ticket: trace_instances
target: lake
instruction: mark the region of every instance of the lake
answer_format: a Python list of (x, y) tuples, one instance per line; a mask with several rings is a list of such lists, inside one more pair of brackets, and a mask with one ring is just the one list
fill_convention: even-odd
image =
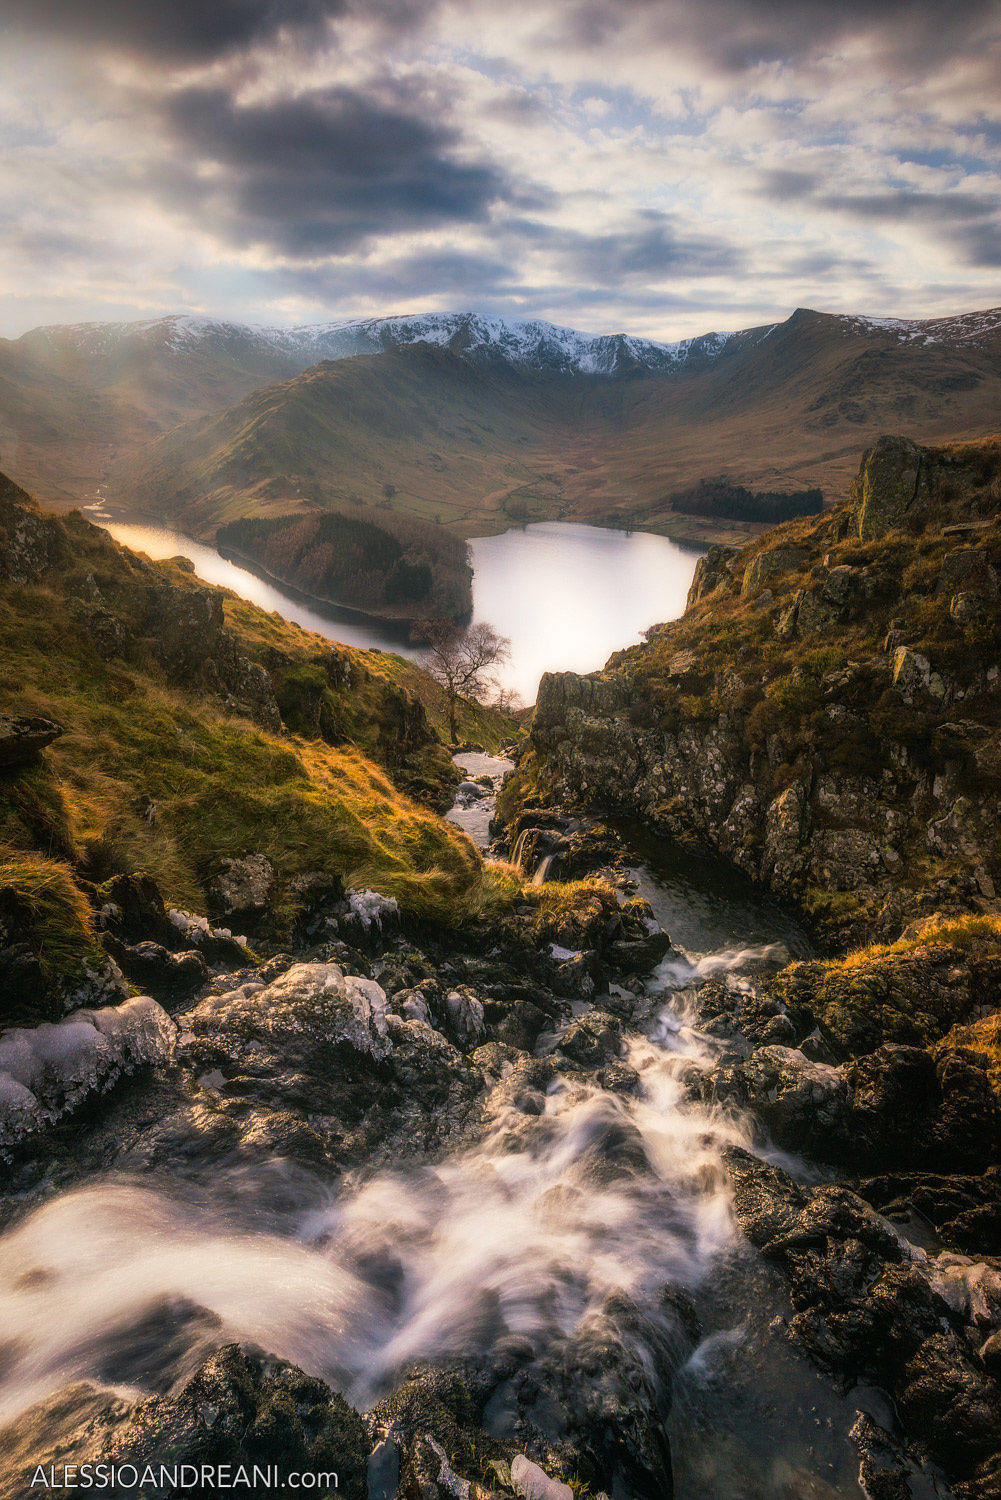
[[(471, 541), (474, 619), (488, 621), (512, 643), (510, 661), (500, 670), (501, 682), (528, 703), (533, 703), (541, 674), (548, 670), (591, 671), (601, 667), (612, 652), (638, 641), (646, 627), (681, 614), (699, 553), (659, 536), (563, 522), (546, 522)], [(420, 661), (421, 653), (388, 626), (317, 609), (218, 554), (215, 549), (162, 526), (113, 520), (100, 505), (88, 508), (90, 517), (125, 545), (158, 559), (181, 555), (190, 559), (199, 576), (330, 639), (365, 648), (380, 647)]]

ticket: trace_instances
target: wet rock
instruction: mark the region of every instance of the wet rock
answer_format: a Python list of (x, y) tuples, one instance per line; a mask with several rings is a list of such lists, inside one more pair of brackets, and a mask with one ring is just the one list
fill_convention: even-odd
[(236, 858), (224, 858), (209, 884), (209, 895), (213, 914), (224, 920), (241, 919), (259, 919), (265, 911), (274, 891), (275, 877), (274, 867), (266, 856), (256, 853)]
[(734, 1209), (748, 1237), (786, 1273), (796, 1312), (789, 1328), (816, 1360), (847, 1379), (874, 1378), (890, 1392), (910, 1437), (974, 1494), (986, 1493), (979, 1482), (989, 1471), (1001, 1444), (1000, 1392), (963, 1336), (962, 1324), (886, 1224), (855, 1193), (833, 1185), (803, 1191), (787, 1175), (734, 1148), (723, 1149), (734, 1184)]
[(914, 1468), (891, 1436), (865, 1413), (861, 1412), (849, 1433), (858, 1450), (860, 1462), (859, 1485), (867, 1500), (915, 1500), (916, 1491), (911, 1482), (914, 1475)]
[(561, 1038), (559, 1044), (559, 1053), (576, 1066), (586, 1069), (598, 1068), (617, 1059), (622, 1049), (622, 1026), (619, 1020), (606, 1012), (592, 1010), (571, 1024)]
[(51, 720), (39, 717), (18, 717), (0, 713), (0, 771), (23, 765), (33, 760), (50, 744), (64, 732), (62, 726)]
[[(105, 1397), (104, 1404), (85, 1406), (75, 1429), (55, 1402), (48, 1409), (63, 1419), (57, 1443), (52, 1442), (52, 1422), (43, 1406), (21, 1419), (12, 1437), (22, 1474), (53, 1463), (135, 1465), (141, 1475), (148, 1466), (153, 1476), (142, 1486), (142, 1494), (168, 1500), (179, 1492), (170, 1484), (169, 1469), (189, 1470), (183, 1493), (200, 1494), (201, 1465), (230, 1466), (231, 1477), (243, 1466), (249, 1474), (255, 1466), (279, 1477), (276, 1483), (255, 1485), (256, 1493), (276, 1496), (285, 1492), (289, 1473), (327, 1473), (338, 1477), (319, 1491), (365, 1500), (369, 1444), (362, 1420), (335, 1391), (284, 1361), (231, 1345), (213, 1354), (176, 1391), (128, 1404)], [(158, 1483), (162, 1464), (169, 1468), (165, 1484)]]
[(758, 1047), (745, 1062), (718, 1068), (706, 1075), (702, 1084), (707, 1101), (729, 1103), (754, 1112), (779, 1144), (809, 1150), (817, 1144), (829, 1145), (831, 1138), (843, 1139), (848, 1092), (841, 1070), (809, 1059), (797, 1049), (775, 1044)]
[(203, 955), (195, 950), (174, 954), (156, 942), (144, 941), (132, 946), (107, 939), (107, 946), (128, 980), (138, 988), (162, 1002), (187, 999), (206, 983), (209, 977), (208, 966)]

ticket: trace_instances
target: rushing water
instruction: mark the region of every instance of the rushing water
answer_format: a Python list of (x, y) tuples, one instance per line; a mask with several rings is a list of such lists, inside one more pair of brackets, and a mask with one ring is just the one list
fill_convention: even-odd
[[(235, 1340), (257, 1344), (326, 1378), (362, 1407), (376, 1400), (414, 1360), (459, 1355), (484, 1358), (513, 1340), (542, 1361), (594, 1316), (610, 1294), (625, 1293), (678, 1355), (670, 1430), (678, 1500), (827, 1500), (857, 1494), (857, 1458), (845, 1435), (859, 1406), (891, 1421), (877, 1394), (857, 1388), (842, 1397), (787, 1345), (781, 1326), (789, 1311), (784, 1288), (743, 1240), (734, 1220), (719, 1148), (727, 1142), (762, 1151), (751, 1125), (691, 1102), (691, 1074), (713, 1063), (718, 1043), (698, 1031), (691, 1002), (703, 974), (733, 973), (770, 943), (805, 952), (803, 935), (778, 909), (756, 907), (745, 891), (703, 866), (656, 875), (637, 870), (645, 894), (686, 940), (637, 991), (644, 1021), (628, 1040), (627, 1060), (641, 1080), (632, 1098), (559, 1076), (534, 1102), (497, 1086), (482, 1139), (434, 1164), (381, 1172), (333, 1186), (275, 1163), (231, 1182), (215, 1163), (182, 1184), (151, 1179), (92, 1182), (53, 1198), (0, 1240), (0, 1420), (74, 1380), (88, 1378), (129, 1396), (165, 1388), (215, 1344)], [(694, 1347), (663, 1288), (677, 1288), (694, 1302), (703, 1332)], [(497, 1436), (512, 1436), (513, 1396), (501, 1383), (487, 1414)]]
[[(498, 674), (503, 685), (532, 703), (543, 670), (593, 670), (602, 666), (612, 652), (639, 640), (644, 628), (682, 613), (698, 554), (662, 537), (566, 523), (542, 523), (472, 541), (474, 619), (488, 621), (511, 642), (511, 655)], [(113, 520), (100, 503), (89, 508), (91, 517), (124, 544), (157, 559), (182, 555), (190, 558), (199, 576), (328, 638), (363, 647), (378, 647), (420, 660), (420, 652), (389, 626), (317, 609), (178, 532), (146, 523)]]

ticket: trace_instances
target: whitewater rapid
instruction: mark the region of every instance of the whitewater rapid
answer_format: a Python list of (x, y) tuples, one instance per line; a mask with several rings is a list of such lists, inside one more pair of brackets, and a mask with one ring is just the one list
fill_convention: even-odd
[[(554, 1338), (567, 1337), (615, 1291), (653, 1312), (663, 1286), (696, 1287), (737, 1239), (719, 1148), (725, 1144), (754, 1145), (747, 1125), (685, 1100), (690, 1070), (711, 1064), (715, 1047), (690, 1024), (682, 984), (698, 978), (699, 966), (675, 959), (666, 962), (647, 988), (655, 1009), (648, 1035), (633, 1035), (624, 1060), (640, 1078), (633, 1098), (558, 1075), (544, 1092), (502, 1081), (492, 1093), (489, 1125), (480, 1143), (437, 1164), (325, 1187), (314, 1181), (300, 1183), (301, 1208), (288, 1213), (295, 1182), (281, 1182), (282, 1216), (275, 1217), (272, 1181), (254, 1183), (235, 1203), (206, 1177), (197, 1193), (135, 1180), (98, 1182), (58, 1195), (0, 1239), (0, 1422), (8, 1420), (60, 1387), (83, 1378), (130, 1396), (168, 1385), (212, 1346), (234, 1341), (256, 1344), (332, 1382), (357, 1406), (371, 1405), (414, 1360), (482, 1354), (508, 1338), (527, 1339), (540, 1354)], [(746, 955), (711, 955), (713, 967), (738, 966)]]

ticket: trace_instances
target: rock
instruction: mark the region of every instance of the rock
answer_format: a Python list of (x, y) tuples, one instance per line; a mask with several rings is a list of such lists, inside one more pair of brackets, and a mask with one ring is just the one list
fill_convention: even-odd
[(798, 570), (807, 559), (807, 552), (803, 547), (793, 544), (784, 543), (763, 548), (755, 554), (745, 568), (741, 586), (741, 597), (748, 597), (758, 592), (766, 582), (782, 574)]
[(300, 963), (294, 964), (268, 985), (252, 984), (203, 999), (186, 1019), (195, 1035), (227, 1029), (248, 1036), (261, 1035), (277, 1040), (314, 1037), (328, 1045), (342, 1045), (374, 1062), (389, 1056), (386, 994), (375, 981), (345, 974), (336, 964)]
[(670, 659), (666, 668), (666, 677), (681, 684), (689, 683), (703, 675), (698, 653), (693, 650), (684, 650), (674, 654)]
[(209, 884), (209, 893), (213, 914), (224, 919), (259, 919), (264, 913), (274, 892), (275, 878), (274, 866), (267, 857), (258, 852), (237, 858), (224, 858)]
[(852, 483), (849, 498), (852, 517), (858, 537), (863, 541), (874, 540), (899, 527), (911, 511), (918, 493), (924, 451), (909, 439), (884, 435), (864, 455), (858, 476)]
[(574, 1492), (570, 1486), (549, 1476), (541, 1467), (530, 1461), (525, 1454), (517, 1454), (512, 1460), (510, 1469), (512, 1489), (525, 1500), (575, 1500)]
[(940, 674), (933, 672), (929, 658), (909, 647), (901, 646), (894, 651), (892, 663), (892, 679), (894, 687), (910, 702), (917, 694), (925, 693), (938, 699), (945, 695), (945, 687)]
[(43, 749), (64, 733), (62, 726), (51, 720), (39, 717), (18, 717), (0, 713), (0, 770), (5, 770), (23, 765), (35, 759)]
[(208, 981), (209, 968), (202, 954), (194, 950), (174, 954), (158, 943), (146, 941), (133, 945), (123, 944), (107, 938), (106, 945), (128, 980), (143, 991), (161, 1002), (189, 998)]
[[(229, 1345), (208, 1356), (175, 1390), (130, 1404), (105, 1396), (103, 1406), (82, 1404), (87, 1387), (74, 1392), (83, 1419), (66, 1421), (70, 1393), (53, 1399), (48, 1420), (46, 1407), (34, 1409), (18, 1422), (10, 1441), (21, 1475), (68, 1461), (78, 1466), (103, 1464), (120, 1470), (123, 1484), (132, 1465), (142, 1474), (148, 1466), (154, 1478), (142, 1485), (142, 1493), (154, 1500), (168, 1500), (181, 1492), (170, 1483), (170, 1471), (176, 1467), (186, 1494), (204, 1493), (198, 1479), (204, 1465), (235, 1479), (240, 1469), (277, 1469), (282, 1481), (278, 1488), (260, 1486), (258, 1493), (279, 1493), (291, 1473), (337, 1475), (313, 1493), (342, 1495), (347, 1500), (367, 1500), (366, 1469), (370, 1445), (361, 1418), (338, 1394), (292, 1365), (262, 1353)], [(163, 1465), (166, 1469), (165, 1483), (157, 1483)]]
[(57, 1023), (45, 1023), (33, 1028), (13, 1028), (0, 1034), (0, 1157), (9, 1155), (11, 1151), (72, 1111), (92, 1095), (99, 1094), (139, 1068), (168, 1061), (173, 1047), (175, 1028), (166, 1013), (150, 997), (136, 997), (117, 1006), (81, 1011)]
[(474, 1046), (482, 1039), (485, 1030), (484, 1021), (484, 1007), (479, 998), (466, 986), (450, 990), (445, 999), (445, 1012), (449, 1028), (460, 1044), (464, 1046)]
[(606, 1012), (590, 1011), (571, 1024), (560, 1039), (558, 1051), (573, 1064), (584, 1069), (597, 1068), (618, 1058), (622, 1050), (622, 1026), (619, 1020)]
[(840, 1141), (844, 1134), (848, 1092), (842, 1070), (822, 1063), (810, 1061), (801, 1051), (785, 1046), (773, 1044), (758, 1047), (745, 1062), (720, 1066), (703, 1076), (703, 1093), (709, 1102), (727, 1102), (754, 1112), (779, 1144), (799, 1150), (830, 1148), (832, 1140)]
[(729, 566), (736, 554), (734, 549), (718, 544), (712, 544), (704, 555), (698, 559), (687, 599), (686, 608), (691, 608), (722, 586), (731, 587), (733, 581)]
[(173, 930), (175, 947), (186, 946), (202, 952), (209, 961), (242, 965), (252, 961), (248, 953), (246, 939), (241, 935), (235, 935), (227, 928), (217, 928), (212, 926), (205, 917), (172, 907), (167, 913), (168, 922)]
[(860, 1412), (849, 1433), (857, 1447), (860, 1461), (859, 1484), (866, 1500), (916, 1500), (916, 1491), (910, 1483), (914, 1468), (888, 1433), (865, 1413)]

